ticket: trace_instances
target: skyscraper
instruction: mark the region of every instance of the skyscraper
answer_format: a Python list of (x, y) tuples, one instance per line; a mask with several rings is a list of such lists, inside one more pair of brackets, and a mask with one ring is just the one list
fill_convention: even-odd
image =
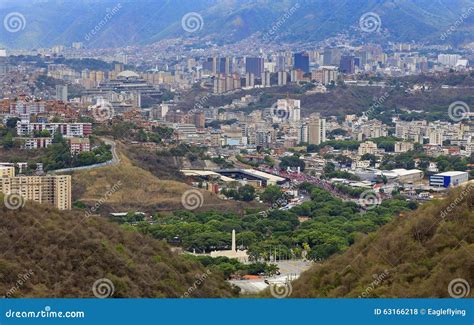
[(321, 118), (319, 113), (311, 115), (310, 120), (308, 124), (308, 143), (318, 145), (326, 141), (326, 120)]
[(294, 69), (298, 69), (303, 71), (304, 73), (308, 73), (309, 71), (309, 56), (308, 54), (304, 52), (299, 52), (301, 53), (295, 53), (294, 56)]
[(67, 102), (68, 94), (68, 89), (67, 85), (56, 85), (56, 99), (65, 102)]
[(246, 71), (246, 73), (251, 73), (255, 75), (256, 76), (260, 76), (264, 70), (264, 60), (263, 58), (255, 57), (247, 57), (245, 61)]
[(351, 55), (343, 55), (341, 58), (339, 67), (342, 73), (350, 74), (354, 74), (355, 70), (355, 57)]

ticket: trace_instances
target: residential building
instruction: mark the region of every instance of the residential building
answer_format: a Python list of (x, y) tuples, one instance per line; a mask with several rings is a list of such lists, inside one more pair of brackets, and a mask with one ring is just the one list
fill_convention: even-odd
[(71, 155), (75, 155), (79, 154), (83, 152), (89, 152), (90, 150), (90, 142), (89, 138), (82, 138), (74, 137), (69, 139), (70, 149)]
[(358, 150), (358, 154), (361, 156), (365, 154), (376, 154), (378, 149), (377, 146), (377, 144), (371, 141), (367, 141), (365, 142), (360, 144)]
[(318, 145), (326, 141), (326, 120), (322, 118), (321, 118), (319, 114), (313, 114), (310, 118), (307, 129), (308, 131), (308, 143)]
[(37, 202), (41, 204), (48, 203), (60, 210), (69, 210), (72, 208), (71, 183), (71, 175), (62, 175), (60, 176), (17, 176), (0, 178), (0, 192), (7, 194), (20, 194), (25, 200)]

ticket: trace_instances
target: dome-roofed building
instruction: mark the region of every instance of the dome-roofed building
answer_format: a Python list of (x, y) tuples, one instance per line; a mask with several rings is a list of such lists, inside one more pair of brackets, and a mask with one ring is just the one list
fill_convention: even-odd
[(117, 79), (138, 79), (140, 76), (136, 73), (134, 71), (128, 70), (126, 70), (121, 72), (117, 75)]

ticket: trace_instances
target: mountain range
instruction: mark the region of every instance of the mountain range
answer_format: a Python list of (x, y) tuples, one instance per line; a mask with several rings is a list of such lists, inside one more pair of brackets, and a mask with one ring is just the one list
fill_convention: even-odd
[[(2, 20), (0, 45), (9, 48), (38, 48), (60, 44), (69, 45), (73, 42), (84, 42), (86, 46), (95, 48), (116, 47), (138, 44), (147, 44), (174, 37), (198, 37), (219, 43), (240, 41), (254, 35), (272, 34), (272, 40), (291, 42), (315, 42), (339, 35), (354, 36), (362, 40), (443, 43), (442, 36), (453, 25), (455, 30), (445, 41), (458, 44), (473, 41), (474, 21), (474, 0), (289, 0), (274, 1), (266, 0), (132, 0), (4, 0), (0, 5), (0, 16)], [(359, 19), (368, 13), (377, 24), (375, 33), (361, 31)], [(196, 18), (195, 32), (186, 31), (182, 25), (182, 19), (188, 14)]]

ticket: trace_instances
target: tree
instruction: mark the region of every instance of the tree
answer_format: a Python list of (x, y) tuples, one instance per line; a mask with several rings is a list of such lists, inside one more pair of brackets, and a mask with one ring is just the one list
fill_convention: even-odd
[(275, 185), (270, 185), (261, 193), (260, 197), (264, 202), (273, 204), (283, 197), (283, 193), (279, 187)]
[(17, 122), (21, 119), (14, 117), (16, 118), (9, 118), (6, 123), (6, 127), (10, 129), (15, 129), (17, 124)]
[(373, 167), (377, 161), (377, 157), (374, 155), (369, 153), (365, 153), (367, 154), (362, 155), (361, 160), (368, 160), (370, 161), (370, 165)]
[(247, 184), (239, 188), (238, 191), (239, 200), (244, 201), (252, 201), (255, 197), (255, 188), (252, 186)]
[(3, 137), (2, 141), (3, 147), (6, 149), (10, 149), (14, 147), (13, 136), (11, 132), (9, 132)]
[(301, 172), (302, 171), (305, 169), (305, 165), (304, 161), (300, 159), (298, 155), (293, 155), (293, 156), (281, 158), (280, 163), (280, 165), (279, 165), (281, 169), (286, 169), (287, 167), (294, 168), (300, 167)]

